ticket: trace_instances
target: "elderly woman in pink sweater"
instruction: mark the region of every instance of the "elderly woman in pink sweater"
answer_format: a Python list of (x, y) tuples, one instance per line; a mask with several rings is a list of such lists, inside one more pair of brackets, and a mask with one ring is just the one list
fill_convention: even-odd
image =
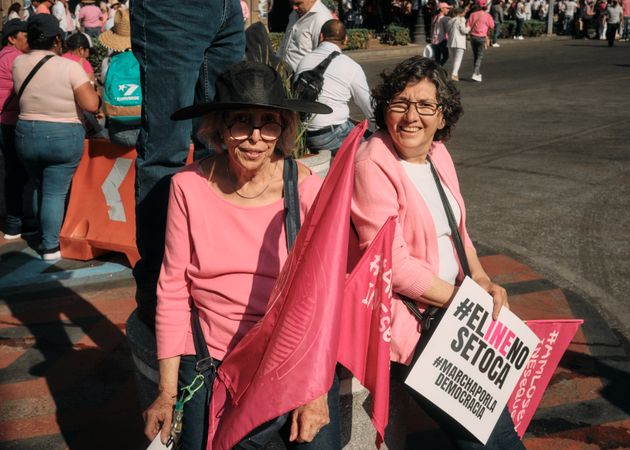
[[(482, 267), (466, 228), (466, 211), (453, 161), (443, 143), (463, 111), (457, 89), (444, 70), (433, 60), (416, 56), (403, 61), (390, 74), (382, 73), (383, 82), (372, 91), (378, 131), (358, 148), (356, 159), (352, 218), (362, 250), (366, 249), (389, 216), (398, 216), (392, 258), (394, 300), (392, 304), (392, 319), (391, 360), (403, 366), (411, 365), (419, 342), (421, 328), (412, 310), (426, 314), (430, 307), (444, 308), (449, 304), (466, 272), (494, 297), (493, 318), (497, 318), (501, 307), (508, 307), (506, 290), (492, 282)], [(414, 398), (442, 426), (458, 448), (484, 448), (452, 419), (415, 394)], [(514, 430), (507, 408), (503, 413), (485, 448), (508, 449), (524, 448)], [(459, 258), (454, 243), (455, 235), (461, 236), (463, 262)], [(452, 213), (456, 228), (455, 233), (449, 223), (447, 207)], [(410, 308), (400, 299), (410, 300)], [(442, 194), (448, 201), (448, 208), (442, 199)]]
[[(151, 440), (161, 431), (161, 441), (167, 442), (173, 417), (173, 408), (180, 389), (188, 385), (201, 373), (211, 387), (213, 372), (199, 369), (209, 362), (214, 370), (240, 340), (264, 315), (272, 288), (288, 255), (288, 244), (285, 226), (285, 186), (283, 174), (292, 167), (298, 196), (299, 211), (294, 211), (303, 218), (315, 199), (322, 181), (305, 166), (294, 163), (288, 156), (292, 153), (299, 120), (298, 112), (325, 114), (332, 110), (321, 103), (287, 99), (281, 78), (272, 68), (263, 64), (246, 62), (233, 65), (216, 80), (216, 101), (190, 106), (178, 111), (171, 117), (177, 121), (203, 116), (200, 137), (215, 148), (214, 155), (191, 164), (172, 178), (165, 241), (165, 252), (157, 290), (156, 332), (160, 379), (158, 397), (145, 413), (145, 433)], [(285, 437), (290, 449), (299, 444), (300, 449), (340, 449), (338, 381), (331, 392), (293, 411)], [(198, 450), (206, 448), (208, 421), (207, 400), (212, 393), (204, 386), (184, 405), (181, 448)], [(201, 335), (195, 343), (195, 315), (199, 318)]]

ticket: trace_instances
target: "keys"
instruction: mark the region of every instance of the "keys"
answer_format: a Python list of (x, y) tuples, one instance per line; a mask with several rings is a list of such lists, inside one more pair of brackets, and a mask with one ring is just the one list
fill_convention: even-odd
[(173, 419), (170, 430), (169, 435), (169, 439), (166, 446), (173, 444), (173, 447), (176, 447), (180, 438), (182, 429), (182, 423), (184, 411), (183, 410), (183, 403), (177, 400), (173, 415)]

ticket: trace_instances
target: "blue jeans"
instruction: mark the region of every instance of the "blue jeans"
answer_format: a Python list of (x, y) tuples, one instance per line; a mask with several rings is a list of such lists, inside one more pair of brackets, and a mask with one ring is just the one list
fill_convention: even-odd
[(306, 134), (306, 145), (309, 150), (315, 152), (323, 150), (330, 150), (333, 156), (336, 154), (345, 139), (355, 126), (353, 122), (348, 120), (342, 124), (329, 126), (329, 131), (313, 136), (309, 136), (309, 133)]
[(156, 286), (163, 254), (170, 176), (184, 166), (191, 139), (192, 121), (170, 121), (170, 115), (178, 109), (196, 102), (207, 102), (214, 98), (214, 84), (217, 77), (230, 65), (243, 59), (245, 41), (243, 20), (239, 0), (189, 0), (183, 3), (178, 0), (134, 0), (131, 4), (131, 27), (132, 49), (139, 63), (143, 98), (142, 111), (142, 124), (136, 147), (138, 154), (136, 162), (136, 240), (141, 259), (133, 269), (136, 282), (139, 318), (150, 326), (154, 323), (156, 299)]
[(485, 50), (485, 37), (471, 36), (470, 41), (471, 39), (471, 45), (473, 52), (474, 74), (480, 74), (480, 69)]
[(54, 249), (59, 246), (59, 234), (65, 214), (65, 203), (72, 177), (80, 161), (83, 152), (85, 131), (83, 125), (79, 123), (63, 123), (40, 121), (28, 121), (18, 120), (15, 133), (15, 141), (17, 152), (28, 173), (36, 182), (38, 197), (38, 215), (42, 237), (41, 246), (42, 250)]
[(495, 22), (495, 27), (493, 33), (492, 40), (492, 44), (496, 44), (501, 31), (502, 23), (498, 22)]
[[(6, 210), (5, 231), (8, 234), (17, 234), (21, 233), (25, 216), (25, 212), (23, 202), (23, 196), (28, 184), (29, 178), (28, 174), (21, 161), (19, 160), (15, 146), (15, 125), (10, 125), (2, 124), (0, 127), (0, 145), (4, 158), (4, 197)], [(35, 205), (32, 205), (32, 212), (36, 211)]]
[(628, 39), (630, 36), (630, 29), (629, 31), (630, 23), (630, 16), (624, 16), (623, 21), (623, 32), (622, 39)]
[[(181, 448), (188, 450), (205, 450), (206, 446), (208, 422), (208, 415), (207, 398), (212, 394), (204, 385), (184, 406), (182, 433), (180, 440)], [(334, 450), (341, 449), (340, 415), (339, 394), (339, 378), (335, 375), (331, 389), (328, 394), (328, 404), (330, 419), (330, 423), (321, 429), (314, 440), (309, 443), (288, 443), (288, 436), (290, 419), (280, 433), (289, 449), (304, 450)], [(196, 357), (191, 355), (181, 356), (180, 363), (178, 384), (180, 389), (185, 386), (189, 385), (197, 374), (195, 367)], [(273, 393), (270, 393), (269, 401), (273, 401)]]
[(108, 134), (110, 140), (113, 144), (125, 147), (135, 147), (140, 130), (140, 124), (128, 124), (114, 120), (109, 120)]

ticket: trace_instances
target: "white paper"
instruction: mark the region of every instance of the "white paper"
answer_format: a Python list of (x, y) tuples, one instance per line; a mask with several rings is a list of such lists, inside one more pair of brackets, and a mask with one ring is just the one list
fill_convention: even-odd
[(462, 284), (431, 338), (409, 374), (405, 383), (435, 404), (456, 420), (485, 445), (518, 380), (539, 340), (526, 324), (506, 308), (502, 308), (497, 321), (492, 321), (493, 300), (491, 296), (471, 279), (467, 277)]
[(158, 433), (151, 443), (147, 449), (148, 450), (170, 450), (174, 447), (172, 443), (168, 446), (164, 445), (161, 441), (160, 436), (161, 432), (158, 432)]

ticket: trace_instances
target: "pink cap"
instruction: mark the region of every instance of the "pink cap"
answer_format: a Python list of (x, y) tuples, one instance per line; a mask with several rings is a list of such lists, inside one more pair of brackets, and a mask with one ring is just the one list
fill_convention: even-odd
[(440, 9), (444, 8), (448, 9), (452, 8), (452, 6), (445, 2), (441, 2), (438, 4), (438, 8)]

